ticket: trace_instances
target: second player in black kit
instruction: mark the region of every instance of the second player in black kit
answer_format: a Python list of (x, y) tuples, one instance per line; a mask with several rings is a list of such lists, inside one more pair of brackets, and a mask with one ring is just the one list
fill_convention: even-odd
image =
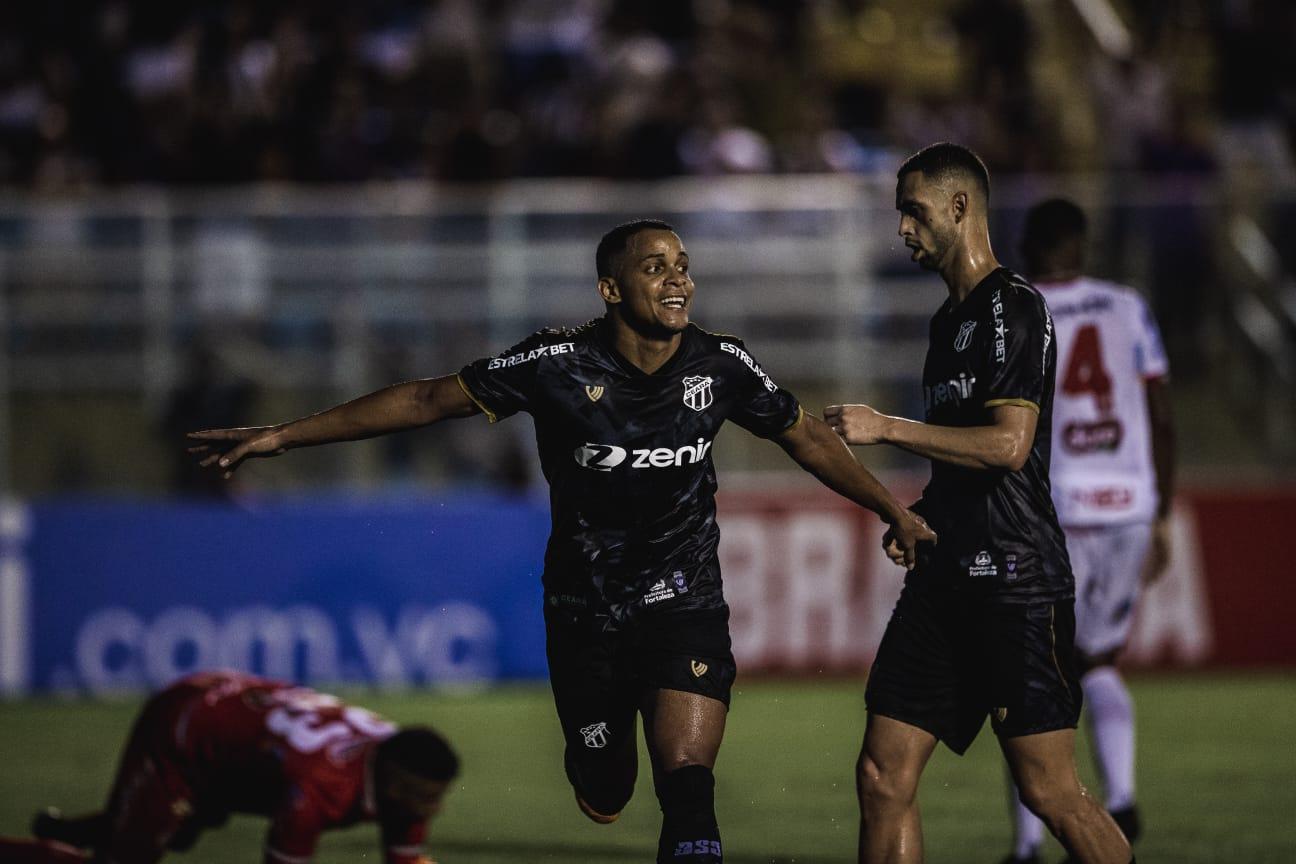
[[(999, 734), (1018, 736), (1076, 726), (1081, 696), (1072, 656), (1074, 583), (1063, 537), (1050, 496), (1048, 476), (1053, 386), (1056, 362), (1051, 319), (1041, 294), (1013, 271), (999, 267), (983, 279), (960, 304), (948, 299), (932, 319), (923, 379), (926, 423), (935, 427), (970, 428), (991, 426), (994, 409), (1009, 405), (1031, 411), (1037, 418), (1025, 460), (1017, 471), (990, 470), (933, 459), (930, 482), (915, 507), (941, 537), (940, 544), (919, 549), (918, 567), (910, 574), (868, 682), (868, 709), (927, 729), (958, 753), (965, 751), (989, 715)], [(920, 608), (943, 625), (937, 632), (913, 626), (916, 617), (904, 613)], [(947, 662), (950, 674), (942, 680), (932, 674)]]
[(1109, 816), (1078, 783), (1074, 762), (1074, 734), (1082, 698), (1074, 661), (1074, 582), (1062, 532), (1050, 496), (1048, 473), (1056, 352), (1050, 315), (1042, 295), (1020, 276), (1000, 266), (991, 248), (988, 225), (989, 175), (980, 159), (965, 147), (935, 144), (909, 158), (898, 172), (896, 206), (901, 214), (899, 232), (916, 263), (941, 275), (949, 294), (932, 319), (923, 376), (924, 422), (883, 415), (866, 405), (829, 406), (824, 417), (849, 444), (893, 444), (931, 459), (931, 479), (915, 509), (928, 520), (941, 542), (919, 548), (917, 566), (909, 573), (870, 670), (866, 691), (867, 725), (857, 771), (861, 809), (860, 862), (893, 864), (923, 860), (917, 788), (924, 767), (939, 740), (961, 755), (989, 718), (1024, 802), (1044, 821), (1074, 859), (1085, 864), (1127, 864), (1130, 848)]
[(941, 543), (919, 553), (928, 558), (926, 573), (953, 581), (957, 590), (994, 596), (1001, 601), (1051, 601), (1072, 599), (1074, 586), (1064, 540), (1049, 493), (1049, 468), (1053, 390), (1056, 361), (1051, 319), (1042, 295), (1016, 273), (1002, 267), (989, 274), (957, 307), (948, 299), (931, 320), (928, 351), (923, 373), (925, 423), (949, 427), (987, 426), (994, 408), (1009, 405), (1025, 407), (1037, 414), (1035, 433), (1024, 465), (1014, 472), (993, 472), (935, 460), (921, 508), (930, 524), (941, 533)]
[(714, 807), (714, 764), (721, 743), (735, 671), (717, 556), (716, 477), (710, 449), (725, 420), (778, 443), (798, 464), (839, 493), (883, 516), (912, 567), (918, 543), (937, 539), (921, 519), (903, 507), (859, 464), (825, 422), (802, 411), (796, 399), (773, 382), (739, 339), (703, 331), (689, 322), (694, 286), (684, 245), (668, 224), (646, 220), (619, 226), (602, 238), (595, 259), (606, 316), (574, 329), (544, 330), (498, 356), (468, 364), (459, 374), (399, 384), (307, 418), (276, 426), (194, 432), (199, 457), (229, 473), (246, 457), (276, 455), (294, 447), (351, 440), (482, 413), (493, 422), (522, 411), (533, 415), (543, 473), (550, 484), (552, 524), (543, 577), (550, 680), (565, 739), (565, 767), (581, 811), (597, 823), (613, 822), (632, 795), (637, 771), (636, 715), (641, 715), (663, 818), (656, 860), (676, 864), (716, 864), (723, 856)]

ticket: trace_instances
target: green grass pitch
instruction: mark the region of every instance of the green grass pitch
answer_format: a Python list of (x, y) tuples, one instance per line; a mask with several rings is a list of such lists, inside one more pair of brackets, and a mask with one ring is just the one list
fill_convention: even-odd
[[(1296, 675), (1137, 677), (1132, 684), (1139, 714), (1139, 786), (1147, 833), (1137, 849), (1140, 864), (1213, 862), (1296, 863)], [(431, 833), (431, 850), (442, 864), (651, 862), (659, 816), (644, 762), (635, 797), (617, 824), (599, 827), (578, 814), (563, 774), (558, 730), (547, 687), (508, 686), (473, 694), (342, 694), (399, 722), (431, 722), (451, 738), (465, 762), (461, 781)], [(718, 814), (730, 864), (853, 863), (857, 829), (852, 769), (862, 731), (863, 699), (859, 681), (740, 681), (717, 771)], [(0, 704), (0, 834), (24, 834), (32, 811), (49, 803), (71, 812), (100, 806), (137, 701), (72, 703), (35, 700)], [(921, 794), (928, 861), (967, 864), (995, 861), (1007, 851), (1008, 831), (1000, 755), (987, 725), (966, 758), (939, 748), (925, 776)], [(207, 834), (192, 852), (172, 859), (217, 863), (260, 861), (264, 820), (237, 816), (226, 829)], [(321, 864), (380, 860), (372, 825), (326, 835), (317, 858)], [(1082, 749), (1081, 774), (1091, 783), (1094, 773)], [(1060, 861), (1061, 849), (1053, 845), (1046, 860)]]

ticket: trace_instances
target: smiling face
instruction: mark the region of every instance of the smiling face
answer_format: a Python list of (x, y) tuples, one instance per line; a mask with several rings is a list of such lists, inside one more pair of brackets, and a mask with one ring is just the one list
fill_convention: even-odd
[(670, 337), (684, 330), (687, 326), (695, 288), (689, 273), (689, 258), (681, 240), (674, 232), (660, 229), (645, 229), (630, 237), (615, 269), (615, 275), (599, 279), (599, 288), (604, 300), (613, 306), (616, 314), (632, 329), (645, 335)]
[(966, 207), (966, 193), (959, 192), (951, 194), (946, 185), (930, 180), (922, 171), (909, 171), (898, 179), (895, 208), (901, 213), (898, 233), (911, 252), (911, 259), (925, 269), (940, 272), (951, 257), (958, 238), (957, 217), (960, 206)]

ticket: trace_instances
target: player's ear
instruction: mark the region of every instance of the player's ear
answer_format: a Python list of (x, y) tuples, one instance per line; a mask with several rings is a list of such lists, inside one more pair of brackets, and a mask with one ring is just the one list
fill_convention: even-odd
[(956, 223), (961, 221), (967, 216), (968, 210), (968, 196), (966, 192), (962, 191), (957, 191), (952, 198), (952, 204), (954, 219)]
[(607, 303), (620, 303), (622, 299), (618, 284), (614, 278), (610, 277), (604, 277), (599, 279), (598, 284), (598, 290), (603, 300)]

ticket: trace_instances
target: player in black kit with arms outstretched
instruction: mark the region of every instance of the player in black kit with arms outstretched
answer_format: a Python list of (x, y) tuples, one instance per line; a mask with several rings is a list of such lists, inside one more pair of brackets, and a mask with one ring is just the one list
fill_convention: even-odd
[(197, 432), (195, 454), (229, 474), (245, 457), (277, 455), (295, 447), (358, 439), (483, 413), (493, 422), (523, 410), (533, 415), (543, 472), (550, 485), (552, 522), (543, 576), (551, 685), (566, 741), (565, 766), (582, 812), (598, 823), (612, 822), (632, 795), (637, 768), (635, 717), (641, 713), (663, 819), (657, 861), (684, 864), (721, 862), (722, 849), (714, 811), (713, 768), (723, 734), (735, 669), (717, 559), (716, 476), (709, 449), (725, 419), (780, 444), (796, 462), (837, 492), (882, 516), (902, 551), (901, 560), (912, 566), (918, 542), (936, 539), (923, 520), (907, 510), (862, 466), (823, 421), (802, 411), (795, 397), (775, 384), (737, 338), (709, 333), (688, 322), (694, 291), (685, 246), (669, 224), (643, 219), (617, 227), (603, 238), (596, 253), (598, 287), (607, 315), (576, 328), (543, 330), (497, 357), (472, 362), (457, 375), (398, 384), (307, 418), (278, 426)]
[[(850, 444), (890, 443), (931, 459), (933, 475), (915, 508), (942, 537), (938, 546), (922, 547), (880, 645), (867, 685), (867, 726), (857, 772), (861, 814), (860, 861), (875, 864), (922, 861), (922, 841), (916, 795), (920, 774), (939, 740), (961, 755), (989, 716), (1025, 804), (1040, 817), (1076, 860), (1089, 864), (1127, 864), (1131, 849), (1107, 812), (1080, 786), (1074, 762), (1074, 733), (1082, 699), (1074, 662), (1074, 584), (1063, 536), (1051, 501), (1048, 474), (1055, 359), (1051, 318), (1038, 290), (994, 259), (987, 226), (989, 175), (978, 156), (955, 144), (935, 144), (910, 157), (899, 170), (896, 205), (901, 214), (899, 232), (916, 263), (943, 276), (950, 296), (932, 319), (923, 379), (926, 423), (885, 416), (864, 405), (829, 406), (824, 418)], [(902, 551), (889, 544), (893, 559)]]

